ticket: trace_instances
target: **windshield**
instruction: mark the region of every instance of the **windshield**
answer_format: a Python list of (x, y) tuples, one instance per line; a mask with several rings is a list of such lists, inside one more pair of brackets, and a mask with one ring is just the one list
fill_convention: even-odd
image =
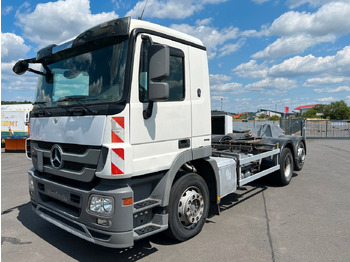
[[(90, 104), (94, 103), (117, 102), (123, 97), (126, 59), (127, 53), (127, 39), (122, 42), (99, 49), (78, 54), (62, 59), (64, 53), (55, 56), (61, 58), (52, 63), (48, 64), (48, 68), (52, 71), (53, 79), (48, 81), (44, 76), (39, 77), (38, 85), (36, 93), (36, 102), (47, 107), (76, 104), (78, 98), (80, 103)], [(75, 99), (67, 99), (71, 97)]]

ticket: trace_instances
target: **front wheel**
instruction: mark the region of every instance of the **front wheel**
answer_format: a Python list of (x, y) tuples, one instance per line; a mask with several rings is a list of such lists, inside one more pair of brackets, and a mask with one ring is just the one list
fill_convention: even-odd
[(201, 230), (207, 218), (209, 209), (209, 192), (206, 183), (202, 177), (194, 173), (189, 173), (178, 179), (174, 184), (171, 190), (169, 208), (168, 210), (169, 214), (169, 227), (168, 232), (171, 237), (179, 241), (184, 241), (197, 235)]
[(284, 186), (289, 184), (292, 178), (294, 168), (293, 167), (293, 157), (291, 152), (289, 148), (284, 148), (281, 153), (280, 156), (280, 162), (279, 160), (280, 166), (280, 170), (276, 171), (275, 175), (276, 181), (279, 185)]

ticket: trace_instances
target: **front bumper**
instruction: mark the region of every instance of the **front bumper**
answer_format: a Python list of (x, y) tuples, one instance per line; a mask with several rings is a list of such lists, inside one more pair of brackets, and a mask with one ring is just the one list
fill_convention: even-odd
[[(133, 235), (133, 205), (123, 206), (123, 199), (133, 197), (133, 191), (128, 185), (119, 183), (98, 184), (90, 188), (85, 186), (72, 186), (65, 184), (55, 182), (42, 177), (39, 174), (36, 170), (32, 169), (27, 172), (33, 178), (34, 184), (34, 190), (30, 191), (32, 205), (34, 212), (44, 219), (53, 224), (81, 238), (96, 244), (108, 247), (117, 248), (123, 248), (133, 246), (134, 242)], [(87, 210), (89, 198), (91, 194), (95, 194), (105, 196), (110, 196), (114, 198), (114, 211), (112, 215), (108, 217), (101, 215), (90, 214)], [(110, 226), (105, 226), (97, 224), (98, 217), (112, 221)]]

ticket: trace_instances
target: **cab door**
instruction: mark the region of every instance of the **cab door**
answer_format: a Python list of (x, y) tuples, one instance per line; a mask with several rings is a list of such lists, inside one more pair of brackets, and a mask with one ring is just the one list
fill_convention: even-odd
[[(132, 163), (133, 175), (137, 175), (169, 169), (174, 161), (183, 151), (190, 150), (191, 146), (191, 105), (189, 80), (188, 65), (188, 47), (180, 43), (154, 35), (143, 34), (144, 38), (140, 33), (137, 38), (135, 52), (132, 87), (130, 102), (130, 142), (132, 149)], [(170, 72), (168, 77), (161, 81), (169, 83), (169, 100), (161, 102), (154, 102), (152, 115), (148, 119), (144, 119), (143, 112), (149, 106), (147, 80), (148, 70), (148, 46), (153, 43), (167, 45), (170, 50)]]

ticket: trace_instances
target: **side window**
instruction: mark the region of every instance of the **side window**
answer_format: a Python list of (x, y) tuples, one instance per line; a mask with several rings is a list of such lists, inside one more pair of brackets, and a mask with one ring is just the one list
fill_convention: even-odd
[[(169, 84), (169, 97), (168, 101), (180, 101), (184, 100), (185, 96), (184, 73), (184, 54), (180, 49), (170, 48), (170, 72), (169, 77), (161, 81)], [(147, 50), (149, 45), (150, 45), (149, 41), (143, 41), (142, 44), (141, 50), (139, 82), (139, 98), (140, 102), (148, 102), (148, 89), (147, 85), (148, 67), (148, 55)]]

